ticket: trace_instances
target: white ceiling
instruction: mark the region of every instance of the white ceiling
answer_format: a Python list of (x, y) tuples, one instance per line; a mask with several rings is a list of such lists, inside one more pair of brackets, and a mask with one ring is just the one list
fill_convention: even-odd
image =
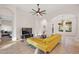
[[(56, 15), (61, 14), (64, 12), (65, 13), (77, 13), (79, 10), (79, 5), (77, 4), (72, 5), (74, 4), (40, 4), (41, 11), (42, 10), (44, 10), (45, 9), (47, 14), (44, 16), (42, 17), (47, 18), (49, 18), (47, 17), (52, 18), (54, 16), (58, 16)], [(37, 5), (35, 4), (15, 4), (9, 5), (11, 4), (5, 5), (7, 4), (3, 5), (5, 4), (1, 5), (0, 6), (7, 6), (5, 7), (10, 6), (15, 6), (17, 10), (18, 9), (25, 11), (26, 15), (29, 15), (32, 10), (32, 8), (35, 9), (37, 9)], [(71, 12), (72, 11), (74, 12)]]
[[(79, 5), (75, 4), (77, 5), (72, 5), (66, 4), (68, 5), (64, 4), (40, 4), (40, 8), (43, 10), (44, 9), (48, 12), (54, 12), (54, 11), (62, 9), (66, 7), (67, 8), (68, 7), (72, 7), (70, 8), (74, 7), (78, 7), (79, 9)], [(26, 12), (30, 12), (32, 8), (35, 9), (37, 9), (37, 5), (35, 4), (16, 4), (15, 6), (18, 8), (20, 8), (26, 11)]]
[[(61, 14), (64, 12), (65, 13), (73, 13), (74, 14), (78, 12), (79, 10), (79, 5), (77, 4), (40, 4), (41, 11), (42, 10), (44, 10), (45, 9), (47, 14), (44, 16), (42, 17), (47, 18), (49, 17), (50, 18), (54, 16), (58, 16), (56, 15)], [(27, 15), (29, 15), (32, 10), (32, 8), (35, 9), (37, 9), (37, 5), (35, 4), (16, 4), (16, 6), (15, 4), (16, 8), (18, 8), (26, 12)]]

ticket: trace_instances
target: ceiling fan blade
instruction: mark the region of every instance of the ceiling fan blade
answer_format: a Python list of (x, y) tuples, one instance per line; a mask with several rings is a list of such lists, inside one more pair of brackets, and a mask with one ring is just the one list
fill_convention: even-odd
[(43, 16), (40, 12), (39, 14), (42, 16)]
[(45, 12), (47, 10), (43, 10), (40, 12)]
[(31, 14), (33, 15), (37, 14), (35, 13)]
[(32, 9), (33, 11), (38, 12), (36, 10)]
[(47, 13), (43, 13), (41, 14), (45, 14)]

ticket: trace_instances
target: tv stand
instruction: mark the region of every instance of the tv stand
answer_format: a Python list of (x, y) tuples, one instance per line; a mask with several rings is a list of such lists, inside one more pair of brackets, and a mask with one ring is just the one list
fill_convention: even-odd
[(33, 34), (24, 34), (23, 36), (22, 34), (22, 39), (27, 39), (25, 38), (33, 37)]

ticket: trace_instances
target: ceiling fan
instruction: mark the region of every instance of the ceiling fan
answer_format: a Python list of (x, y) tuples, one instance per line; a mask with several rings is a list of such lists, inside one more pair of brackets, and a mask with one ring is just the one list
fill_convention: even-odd
[(43, 16), (43, 14), (46, 14), (46, 10), (41, 10), (39, 6), (39, 4), (37, 4), (37, 10), (33, 9), (32, 8), (32, 12), (33, 10), (32, 15), (38, 15), (36, 16), (40, 15)]

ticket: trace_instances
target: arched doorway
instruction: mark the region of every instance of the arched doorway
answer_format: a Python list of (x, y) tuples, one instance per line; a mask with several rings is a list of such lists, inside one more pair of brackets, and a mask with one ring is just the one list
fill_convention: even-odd
[(1, 8), (0, 6), (0, 35), (1, 41), (7, 41), (12, 40), (13, 25), (14, 15), (12, 11), (13, 10), (11, 10), (7, 7), (2, 6)]

